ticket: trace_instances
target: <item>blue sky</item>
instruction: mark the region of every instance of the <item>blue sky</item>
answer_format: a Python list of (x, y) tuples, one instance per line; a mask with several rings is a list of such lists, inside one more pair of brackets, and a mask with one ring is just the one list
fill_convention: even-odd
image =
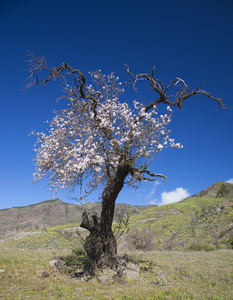
[[(203, 88), (217, 97), (222, 97), (223, 102), (229, 107), (233, 107), (232, 93), (233, 73), (233, 3), (229, 0), (205, 0), (187, 1), (183, 0), (111, 1), (78, 0), (54, 1), (26, 1), (0, 1), (0, 49), (1, 71), (0, 120), (1, 136), (0, 159), (0, 209), (37, 203), (48, 199), (53, 195), (47, 191), (46, 180), (30, 186), (34, 169), (33, 159), (34, 155), (33, 146), (36, 139), (28, 136), (32, 129), (40, 131), (46, 128), (44, 121), (52, 119), (52, 110), (61, 107), (63, 103), (57, 104), (56, 100), (60, 94), (59, 85), (53, 82), (46, 87), (35, 87), (24, 92), (25, 81), (27, 77), (27, 53), (31, 51), (39, 56), (45, 56), (49, 66), (57, 66), (64, 61), (73, 66), (81, 69), (84, 74), (100, 69), (105, 73), (114, 72), (123, 82), (128, 78), (122, 63), (128, 64), (134, 73), (150, 72), (151, 68), (155, 65), (157, 77), (165, 84), (175, 77), (182, 77), (190, 87), (196, 87), (204, 80)], [(233, 178), (233, 141), (232, 137), (233, 109), (218, 111), (215, 101), (200, 96), (196, 96), (185, 103), (182, 111), (175, 110), (171, 126), (172, 134), (176, 141), (183, 144), (184, 148), (175, 150), (165, 149), (152, 163), (151, 170), (157, 173), (162, 173), (169, 177), (167, 184), (145, 184), (135, 191), (127, 188), (119, 194), (118, 202), (140, 205), (166, 203), (197, 193), (219, 180), (226, 181)], [(145, 102), (151, 100), (152, 94), (137, 94), (126, 94), (130, 101), (139, 95)], [(69, 194), (61, 192), (56, 196), (69, 203)], [(92, 195), (88, 200), (96, 200), (96, 196)], [(78, 189), (75, 196), (79, 196)]]

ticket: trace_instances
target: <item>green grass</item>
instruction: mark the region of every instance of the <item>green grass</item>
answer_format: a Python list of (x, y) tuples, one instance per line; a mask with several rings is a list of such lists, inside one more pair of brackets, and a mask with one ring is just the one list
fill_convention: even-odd
[(181, 244), (184, 247), (189, 248), (190, 244), (198, 242), (213, 244), (215, 248), (228, 248), (233, 231), (233, 230), (228, 228), (233, 222), (233, 199), (191, 197), (180, 202), (151, 208), (131, 217), (130, 218), (130, 228), (136, 227), (140, 230), (149, 228), (155, 234), (155, 241), (157, 244), (157, 249), (166, 249), (168, 242), (173, 242), (172, 249), (179, 249)]
[[(59, 249), (61, 250), (39, 248), (35, 249), (14, 249), (0, 246), (1, 255), (0, 262), (0, 269), (5, 271), (0, 273), (0, 298), (3, 299), (178, 299), (221, 299), (228, 300), (233, 299), (233, 251), (229, 250), (223, 250), (208, 252), (165, 252), (157, 251), (146, 253), (137, 252), (135, 253), (128, 253), (128, 260), (138, 263), (141, 269), (140, 278), (136, 281), (126, 281), (124, 285), (119, 282), (114, 282), (111, 286), (102, 284), (95, 278), (84, 282), (74, 279), (70, 279), (67, 277), (49, 270), (48, 261), (55, 256), (66, 256), (71, 255), (70, 249)], [(46, 270), (50, 273), (49, 277), (45, 278), (37, 276), (36, 270)]]
[[(135, 252), (119, 247), (122, 252), (118, 254), (127, 260), (139, 265), (141, 270), (139, 279), (135, 281), (126, 280), (124, 284), (115, 281), (111, 286), (102, 284), (95, 278), (88, 281), (80, 281), (55, 272), (49, 269), (48, 262), (55, 257), (63, 257), (69, 264), (75, 262), (75, 267), (80, 268), (85, 260), (82, 250), (82, 242), (74, 234), (79, 224), (75, 223), (55, 226), (40, 230), (29, 231), (15, 239), (11, 238), (2, 240), (0, 244), (0, 299), (115, 299), (192, 299), (227, 300), (233, 299), (233, 250), (222, 248), (231, 248), (233, 244), (233, 230), (229, 225), (233, 223), (233, 200), (220, 198), (201, 198), (193, 197), (180, 202), (158, 207), (152, 207), (136, 215), (130, 217), (130, 229), (135, 228), (144, 233), (148, 230), (153, 233), (157, 247), (155, 251), (147, 252)], [(38, 277), (36, 270), (47, 270), (50, 276), (46, 278)], [(179, 251), (164, 251), (164, 249), (179, 249)], [(127, 235), (124, 235), (125, 240), (127, 243)], [(181, 245), (184, 240), (185, 247)], [(85, 237), (85, 232), (80, 233)], [(76, 258), (72, 257), (76, 253)], [(77, 257), (81, 252), (81, 256)]]
[(70, 249), (76, 247), (80, 245), (80, 240), (71, 236), (73, 235), (68, 233), (65, 234), (61, 231), (56, 228), (66, 228), (68, 227), (64, 225), (62, 226), (58, 226), (49, 228), (49, 230), (43, 231), (39, 231), (38, 234), (34, 234), (28, 235), (27, 236), (16, 239), (8, 239), (4, 241), (0, 244), (3, 247), (17, 249), (35, 249), (39, 248), (44, 249), (57, 249), (55, 250), (62, 249)]

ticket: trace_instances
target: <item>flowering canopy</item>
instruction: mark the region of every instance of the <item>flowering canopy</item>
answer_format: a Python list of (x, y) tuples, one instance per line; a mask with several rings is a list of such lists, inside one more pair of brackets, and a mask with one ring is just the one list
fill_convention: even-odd
[[(31, 66), (28, 86), (39, 85), (44, 85), (53, 79), (61, 78), (65, 86), (65, 93), (64, 98), (68, 100), (69, 108), (56, 112), (51, 122), (48, 133), (37, 133), (36, 158), (36, 171), (33, 179), (37, 181), (46, 176), (50, 178), (50, 188), (56, 192), (63, 187), (73, 189), (84, 182), (87, 187), (84, 196), (87, 196), (90, 192), (103, 186), (101, 216), (91, 215), (84, 211), (80, 226), (90, 231), (85, 243), (84, 248), (88, 256), (95, 264), (101, 268), (105, 266), (122, 271), (117, 256), (117, 245), (112, 229), (116, 200), (125, 183), (135, 188), (139, 182), (160, 179), (165, 180), (165, 175), (152, 173), (148, 168), (152, 160), (164, 147), (181, 148), (182, 146), (170, 138), (170, 132), (167, 128), (171, 121), (172, 113), (171, 106), (181, 108), (185, 100), (196, 94), (202, 94), (217, 101), (220, 107), (224, 107), (220, 98), (216, 98), (200, 88), (202, 84), (193, 90), (189, 90), (183, 79), (177, 77), (166, 86), (154, 76), (154, 68), (151, 75), (146, 73), (133, 75), (126, 65), (126, 72), (131, 76), (128, 82), (135, 90), (138, 81), (147, 82), (158, 97), (145, 106), (137, 101), (129, 102), (120, 101), (120, 95), (125, 91), (112, 72), (109, 76), (102, 75), (101, 71), (92, 73), (93, 85), (87, 85), (85, 76), (79, 69), (75, 69), (65, 63), (56, 68), (48, 68), (44, 58), (38, 58), (32, 55), (30, 62)], [(159, 115), (157, 110), (160, 103), (167, 104), (167, 114)], [(167, 95), (168, 89), (180, 85), (176, 95)], [(36, 71), (44, 71), (48, 74), (44, 80), (40, 81)], [(70, 78), (73, 84), (67, 83)]]
[[(56, 112), (51, 122), (48, 133), (37, 133), (36, 156), (36, 170), (34, 174), (34, 182), (48, 175), (51, 189), (55, 192), (62, 188), (74, 189), (78, 185), (82, 185), (84, 178), (87, 188), (85, 195), (104, 185), (108, 191), (108, 182), (116, 183), (115, 179), (121, 176), (121, 183), (136, 187), (140, 181), (156, 180), (160, 178), (165, 179), (163, 174), (155, 174), (148, 170), (148, 166), (153, 159), (164, 147), (181, 148), (180, 143), (176, 143), (170, 137), (170, 132), (167, 128), (171, 121), (172, 113), (171, 106), (181, 108), (184, 101), (197, 94), (201, 94), (216, 101), (220, 108), (225, 106), (220, 98), (214, 97), (206, 91), (201, 89), (202, 83), (195, 89), (190, 90), (182, 78), (176, 77), (166, 87), (154, 74), (154, 67), (151, 74), (145, 73), (133, 75), (126, 64), (126, 71), (131, 77), (128, 82), (135, 90), (137, 82), (142, 81), (146, 82), (158, 97), (145, 106), (141, 103), (134, 101), (132, 103), (120, 101), (119, 97), (124, 91), (118, 77), (115, 77), (113, 73), (107, 76), (98, 71), (91, 74), (94, 86), (86, 84), (86, 78), (79, 69), (75, 69), (65, 63), (56, 68), (48, 68), (44, 57), (38, 58), (31, 54), (29, 71), (30, 75), (27, 87), (35, 85), (44, 85), (53, 79), (61, 78), (65, 86), (65, 93), (64, 98), (68, 100), (69, 108)], [(160, 103), (167, 104), (167, 113), (159, 116), (157, 110)], [(48, 76), (42, 81), (38, 78), (37, 71), (43, 71), (48, 72)], [(177, 88), (177, 94), (167, 96), (168, 90), (173, 87)], [(72, 79), (72, 85), (68, 84), (67, 78)], [(121, 184), (114, 198), (122, 187)]]
[[(158, 114), (156, 104), (147, 110), (143, 105), (136, 101), (130, 104), (119, 100), (120, 95), (124, 92), (122, 85), (112, 72), (109, 76), (103, 75), (100, 70), (92, 74), (93, 84), (85, 87), (85, 97), (80, 97), (82, 90), (75, 84), (71, 86), (65, 81), (65, 97), (69, 102), (70, 108), (56, 112), (50, 124), (50, 128), (47, 134), (43, 133), (37, 133), (36, 156), (36, 170), (34, 174), (34, 182), (46, 176), (49, 177), (50, 187), (55, 193), (62, 188), (74, 188), (85, 180), (87, 188), (85, 191), (87, 196), (93, 190), (97, 189), (106, 184), (107, 180), (115, 176), (119, 164), (123, 161), (130, 165), (130, 171), (124, 183), (135, 187), (141, 180), (154, 180), (159, 176), (163, 178), (166, 176), (151, 173), (147, 168), (152, 160), (164, 147), (181, 148), (182, 146), (170, 138), (170, 132), (167, 128), (171, 121), (172, 109), (167, 105), (167, 113), (163, 115)], [(96, 102), (90, 101), (95, 94)]]

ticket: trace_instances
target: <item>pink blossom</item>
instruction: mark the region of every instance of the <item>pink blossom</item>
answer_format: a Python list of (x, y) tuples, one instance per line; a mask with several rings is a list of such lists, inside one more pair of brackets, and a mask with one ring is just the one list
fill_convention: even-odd
[[(37, 133), (36, 154), (35, 160), (36, 164), (36, 170), (33, 175), (36, 182), (46, 176), (50, 177), (50, 189), (56, 192), (62, 188), (73, 188), (83, 180), (89, 178), (89, 182), (86, 187), (88, 192), (100, 187), (106, 182), (109, 176), (114, 176), (124, 153), (124, 158), (134, 162), (139, 168), (149, 164), (150, 162), (164, 147), (179, 148), (183, 146), (179, 143), (174, 144), (174, 139), (169, 138), (170, 134), (167, 128), (171, 121), (172, 111), (168, 105), (167, 110), (167, 114), (158, 116), (157, 107), (153, 107), (150, 111), (146, 111), (144, 106), (138, 101), (133, 101), (132, 105), (119, 101), (119, 96), (124, 90), (118, 82), (119, 78), (112, 73), (108, 76), (103, 75), (99, 71), (92, 74), (94, 81), (94, 85), (88, 85), (89, 90), (94, 93), (97, 89), (100, 94), (98, 106), (97, 104), (95, 114), (91, 109), (87, 99), (79, 99), (74, 110), (64, 110), (56, 112), (50, 124), (50, 130), (46, 133)], [(134, 176), (128, 176), (126, 182), (134, 186), (144, 177), (139, 173)], [(72, 102), (76, 91), (75, 87), (67, 86), (67, 97)], [(94, 117), (96, 112), (98, 120)], [(109, 135), (104, 134), (108, 131)]]

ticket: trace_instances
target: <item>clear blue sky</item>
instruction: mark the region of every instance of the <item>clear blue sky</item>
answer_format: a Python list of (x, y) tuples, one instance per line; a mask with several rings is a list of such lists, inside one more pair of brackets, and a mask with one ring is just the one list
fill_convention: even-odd
[[(53, 82), (46, 87), (36, 87), (24, 92), (27, 63), (27, 52), (31, 51), (37, 55), (44, 56), (50, 66), (57, 66), (64, 61), (82, 70), (84, 74), (100, 68), (105, 74), (113, 71), (123, 81), (128, 79), (122, 63), (127, 63), (133, 72), (149, 72), (155, 64), (158, 78), (165, 83), (177, 76), (183, 78), (190, 87), (195, 87), (204, 80), (203, 88), (217, 97), (222, 97), (224, 103), (229, 107), (233, 107), (232, 91), (233, 81), (233, 2), (229, 0), (198, 0), (192, 1), (178, 0), (174, 1), (170, 0), (156, 1), (119, 0), (51, 1), (47, 0), (33, 1), (2, 1), (0, 3), (0, 57), (1, 63), (0, 126), (1, 130), (0, 165), (0, 209), (15, 206), (28, 205), (49, 199), (52, 195), (47, 192), (46, 181), (30, 186), (34, 169), (33, 159), (34, 155), (33, 146), (36, 140), (28, 135), (32, 129), (40, 131), (45, 129), (44, 121), (52, 119), (52, 109), (61, 107), (63, 103), (57, 104), (56, 100), (60, 93), (58, 83)], [(169, 202), (183, 196), (192, 195), (206, 188), (217, 181), (226, 181), (233, 178), (233, 109), (217, 111), (217, 106), (212, 100), (197, 95), (191, 101), (184, 104), (183, 111), (175, 111), (172, 123), (173, 137), (185, 146), (182, 150), (165, 150), (156, 158), (151, 166), (152, 171), (165, 174), (169, 179), (166, 184), (162, 183), (158, 185), (148, 184), (142, 185), (140, 190), (134, 191), (127, 188), (119, 195), (119, 202), (141, 205), (152, 203)], [(69, 201), (69, 194), (60, 192), (58, 196), (64, 201)], [(143, 101), (149, 101), (151, 94), (142, 95)], [(96, 200), (94, 195), (88, 200)], [(137, 97), (134, 93), (131, 100)]]

